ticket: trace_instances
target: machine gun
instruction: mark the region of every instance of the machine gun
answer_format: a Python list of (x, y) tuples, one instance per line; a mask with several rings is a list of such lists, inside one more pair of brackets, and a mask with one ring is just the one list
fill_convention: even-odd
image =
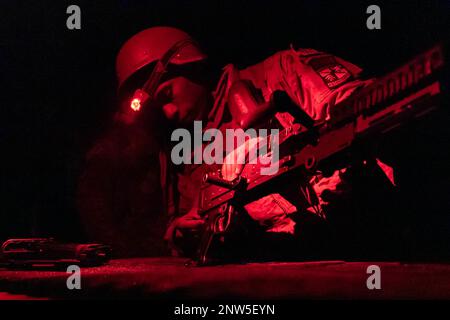
[(208, 264), (210, 248), (217, 242), (229, 233), (237, 214), (236, 207), (245, 205), (269, 193), (272, 185), (296, 173), (305, 177), (314, 175), (317, 170), (330, 172), (348, 165), (351, 158), (366, 145), (398, 127), (425, 115), (438, 107), (441, 88), (438, 76), (444, 65), (443, 45), (438, 45), (417, 56), (406, 64), (382, 77), (341, 104), (335, 106), (331, 111), (330, 120), (319, 123), (308, 124), (301, 120), (283, 129), (279, 134), (280, 149), (285, 145), (289, 145), (289, 153), (281, 156), (279, 162), (279, 170), (272, 175), (261, 175), (261, 164), (246, 165), (239, 177), (232, 181), (222, 179), (220, 171), (210, 172), (204, 175), (200, 191), (199, 213), (205, 220), (195, 261), (199, 266)]

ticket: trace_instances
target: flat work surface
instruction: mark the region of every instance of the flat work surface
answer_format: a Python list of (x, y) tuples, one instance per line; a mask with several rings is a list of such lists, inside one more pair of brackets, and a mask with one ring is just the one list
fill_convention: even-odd
[[(223, 298), (274, 299), (450, 299), (450, 264), (429, 264), (386, 262), (355, 262), (333, 261), (298, 262), (272, 262), (204, 267), (184, 267), (185, 259), (165, 258), (141, 258), (133, 259), (112, 260), (107, 266), (81, 269), (81, 290), (68, 290), (66, 282), (69, 275), (64, 271), (32, 271), (0, 269), (0, 298), (13, 298), (17, 295), (28, 297), (49, 298), (178, 298), (210, 299)], [(366, 283), (369, 276), (366, 269), (371, 265), (378, 265), (381, 271), (381, 290), (368, 290)]]

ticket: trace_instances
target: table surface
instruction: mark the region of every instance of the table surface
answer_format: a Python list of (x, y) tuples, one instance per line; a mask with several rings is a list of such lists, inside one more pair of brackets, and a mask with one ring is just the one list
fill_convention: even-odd
[[(450, 299), (450, 263), (358, 262), (334, 261), (292, 262), (269, 262), (200, 267), (184, 267), (185, 259), (169, 258), (137, 258), (131, 259), (112, 260), (105, 266), (81, 269), (81, 290), (68, 290), (66, 282), (70, 275), (64, 271), (40, 271), (0, 269), (0, 299), (29, 298), (65, 299), (70, 298), (139, 298), (162, 299), (170, 298), (191, 299), (221, 299), (225, 298), (244, 299)], [(368, 290), (367, 285), (368, 274), (367, 268), (371, 265), (380, 266), (381, 278), (381, 290)]]

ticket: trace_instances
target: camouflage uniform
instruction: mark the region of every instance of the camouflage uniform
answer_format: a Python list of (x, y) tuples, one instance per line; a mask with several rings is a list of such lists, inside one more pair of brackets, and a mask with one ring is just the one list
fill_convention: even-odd
[[(224, 121), (227, 110), (227, 100), (228, 92), (233, 83), (238, 80), (248, 80), (261, 92), (265, 100), (269, 100), (274, 92), (279, 90), (286, 92), (289, 97), (313, 119), (317, 121), (328, 120), (330, 116), (330, 109), (347, 98), (359, 88), (368, 85), (371, 81), (360, 80), (359, 76), (362, 70), (358, 67), (344, 60), (329, 54), (310, 49), (291, 49), (276, 53), (262, 62), (240, 71), (234, 65), (227, 65), (223, 70), (222, 76), (214, 93), (215, 103), (209, 115), (209, 121), (206, 128), (217, 128), (222, 129), (235, 127), (232, 120), (228, 123)], [(301, 182), (292, 180), (292, 185), (282, 186), (276, 192), (244, 206), (251, 218), (258, 223), (262, 230), (267, 233), (294, 234), (303, 227), (297, 225), (293, 215), (304, 212), (320, 213), (320, 204), (323, 200), (315, 196), (313, 189), (320, 195), (324, 189), (335, 189), (340, 182), (341, 172), (337, 172), (329, 178), (317, 178), (307, 188), (312, 194), (308, 202), (300, 191)], [(197, 192), (201, 174), (194, 175), (192, 168), (186, 166), (174, 175), (163, 174), (163, 179), (167, 179), (167, 193), (169, 197), (169, 213), (172, 218), (185, 214), (195, 206), (198, 196)], [(165, 239), (172, 243), (175, 232), (173, 224), (169, 223)]]

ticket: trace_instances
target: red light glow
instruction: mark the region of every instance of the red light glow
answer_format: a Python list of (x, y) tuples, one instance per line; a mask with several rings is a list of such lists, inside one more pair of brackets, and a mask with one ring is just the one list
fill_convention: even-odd
[(141, 107), (141, 100), (137, 98), (136, 98), (132, 100), (130, 105), (131, 109), (135, 111), (139, 111)]

